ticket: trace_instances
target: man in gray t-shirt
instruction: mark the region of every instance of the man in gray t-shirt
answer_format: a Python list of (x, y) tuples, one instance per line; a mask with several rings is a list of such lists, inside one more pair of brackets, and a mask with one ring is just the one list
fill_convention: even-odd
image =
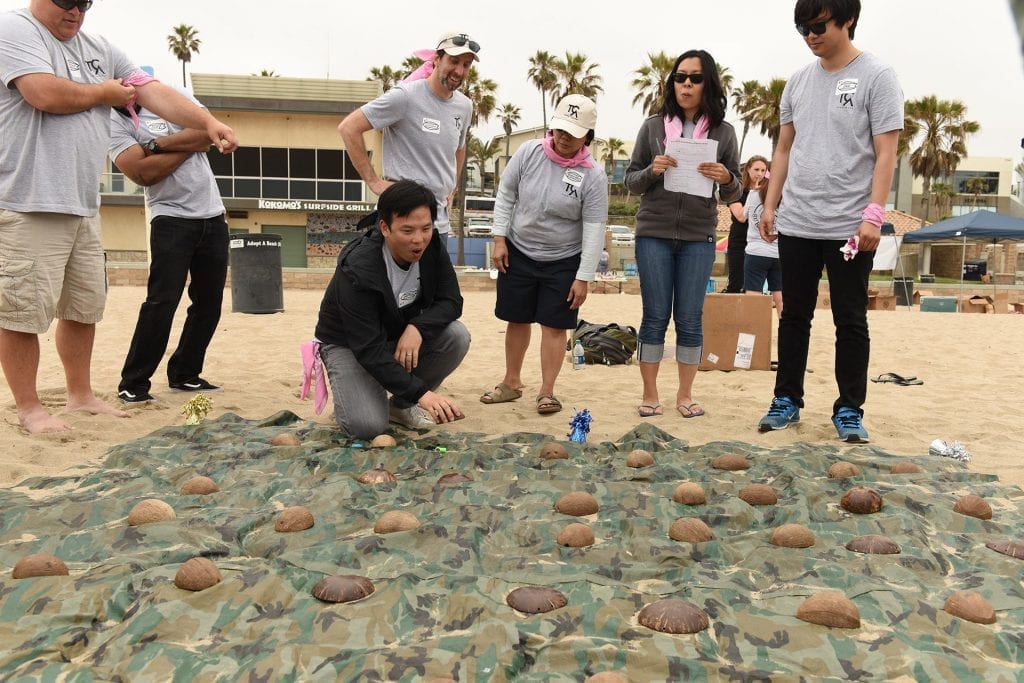
[(47, 331), (55, 317), (59, 320), (54, 338), (64, 367), (67, 389), (66, 410), (124, 417), (127, 413), (103, 402), (92, 391), (90, 371), (95, 325), (102, 317), (105, 300), (104, 255), (97, 217), (100, 175), (110, 133), (108, 110), (134, 101), (174, 121), (203, 131), (225, 153), (238, 145), (233, 131), (208, 113), (135, 68), (125, 54), (100, 37), (81, 33), (81, 26), (93, 0), (30, 0), (29, 8), (0, 14), (0, 147), (0, 334), (0, 361), (23, 428), (32, 434), (70, 430), (72, 425), (43, 408), (36, 387), (40, 348), (38, 335)]
[[(211, 143), (204, 131), (180, 127), (143, 108), (138, 113), (139, 127), (124, 113), (113, 110), (110, 117), (111, 139), (108, 156), (125, 175), (144, 188), (151, 216), (150, 247), (151, 259), (146, 298), (140, 309), (138, 320), (121, 373), (117, 397), (126, 404), (151, 402), (151, 378), (164, 356), (176, 310), (187, 282), (190, 303), (177, 347), (167, 363), (167, 379), (172, 391), (212, 391), (219, 388), (200, 377), (208, 346), (219, 322), (228, 262), (228, 228), (224, 215), (225, 210), (206, 154)], [(199, 102), (187, 95), (198, 107)]]
[(896, 163), (896, 148), (903, 121), (903, 95), (893, 70), (870, 54), (859, 51), (852, 43), (860, 12), (860, 0), (797, 0), (794, 15), (797, 29), (817, 59), (790, 77), (783, 94), (780, 112), (781, 129), (759, 228), (766, 242), (778, 239), (784, 304), (778, 332), (778, 368), (772, 405), (759, 424), (759, 432), (781, 429), (798, 420), (802, 403), (811, 324), (822, 270), (828, 275), (832, 313), (836, 328), (835, 372), (839, 393), (832, 410), (832, 421), (842, 442), (863, 443), (869, 439), (862, 422), (870, 347), (867, 320), (867, 286)]
[[(405, 81), (346, 117), (338, 127), (350, 159), (360, 176), (374, 194), (379, 195), (394, 181), (401, 179), (415, 180), (430, 189), (438, 203), (437, 229), (445, 238), (450, 229), (449, 205), (465, 159), (465, 148), (472, 112), (471, 100), (458, 91), (478, 54), (481, 46), (465, 33), (446, 33), (438, 43), (429, 76), (424, 80)], [(383, 130), (383, 179), (376, 173), (368, 157), (362, 134), (372, 129)]]

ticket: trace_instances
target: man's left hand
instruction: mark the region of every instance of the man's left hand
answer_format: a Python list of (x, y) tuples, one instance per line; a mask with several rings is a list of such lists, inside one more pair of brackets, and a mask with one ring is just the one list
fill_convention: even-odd
[(874, 225), (866, 221), (862, 221), (858, 229), (856, 234), (858, 238), (858, 248), (862, 251), (875, 251), (879, 245), (881, 232), (880, 227)]
[(584, 280), (574, 280), (566, 300), (569, 304), (570, 310), (576, 310), (580, 308), (585, 301), (587, 297), (589, 289), (589, 283)]
[(395, 360), (402, 365), (405, 370), (410, 373), (418, 366), (419, 354), (422, 344), (422, 337), (416, 326), (409, 324), (406, 328), (397, 343), (394, 355)]

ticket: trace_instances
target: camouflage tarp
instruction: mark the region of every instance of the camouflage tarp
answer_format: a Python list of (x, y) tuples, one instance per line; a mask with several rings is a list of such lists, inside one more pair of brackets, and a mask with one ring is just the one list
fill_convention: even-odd
[[(358, 448), (336, 431), (281, 413), (259, 422), (228, 415), (193, 427), (169, 428), (113, 449), (101, 470), (28, 480), (0, 496), (0, 679), (53, 681), (408, 680), (446, 676), (461, 681), (578, 681), (595, 672), (618, 669), (632, 680), (842, 680), (1015, 681), (1024, 676), (1024, 563), (986, 548), (986, 541), (1022, 537), (1021, 490), (933, 455), (901, 459), (873, 448), (800, 445), (772, 450), (737, 442), (719, 442), (696, 449), (645, 423), (615, 443), (567, 444), (570, 460), (542, 461), (536, 456), (547, 435), (402, 434), (393, 450)], [(701, 607), (710, 616), (711, 628), (694, 635), (666, 635), (638, 625), (636, 612), (663, 597), (680, 597)], [(863, 625), (858, 629), (831, 629), (794, 618), (803, 599), (823, 589), (841, 590), (857, 604)], [(331, 574), (359, 574), (371, 579), (377, 591), (359, 602), (331, 605), (311, 597), (314, 584)], [(508, 592), (523, 585), (549, 585), (568, 596), (567, 607), (535, 616), (520, 615), (504, 603)], [(978, 626), (941, 610), (948, 594), (965, 588), (982, 593), (997, 609), (997, 624)], [(209, 556), (220, 569), (224, 581), (196, 594), (176, 588), (173, 579), (182, 562), (194, 556)], [(13, 580), (10, 568), (34, 551), (54, 553), (68, 564), (70, 576)], [(876, 515), (851, 515), (839, 506), (840, 497), (856, 482), (880, 491), (886, 506)], [(152, 496), (168, 502), (177, 512), (176, 521), (130, 527), (125, 518), (138, 501)], [(668, 539), (668, 527), (678, 516), (699, 516), (713, 529), (715, 540), (693, 546)], [(785, 522), (800, 522), (813, 530), (818, 542), (805, 550), (769, 545), (769, 530)], [(591, 492), (602, 506), (596, 515), (578, 520), (553, 511), (555, 500), (573, 489)], [(300, 503), (314, 512), (316, 525), (303, 533), (276, 533), (273, 525), (278, 509)], [(843, 548), (850, 537), (883, 533), (902, 545), (902, 555), (862, 555)], [(412, 512), (423, 524), (415, 530), (378, 536), (373, 521), (392, 508)], [(572, 520), (590, 524), (598, 542), (587, 549), (562, 548), (554, 538)], [(991, 522), (953, 513), (953, 501), (968, 491), (984, 496), (995, 509)], [(780, 493), (778, 506), (750, 507), (735, 495), (748, 482), (768, 482)], [(699, 481), (708, 493), (708, 504), (689, 508), (670, 499), (682, 480)], [(743, 473), (712, 470), (708, 460), (725, 452), (747, 453), (753, 466)], [(180, 496), (181, 484), (197, 473), (214, 478), (223, 491), (207, 496)], [(379, 462), (398, 476), (397, 483), (369, 486), (354, 477)], [(839, 458), (857, 463), (864, 473), (855, 479), (829, 480), (825, 471)], [(624, 456), (637, 446), (654, 452), (656, 465), (642, 469), (627, 468)], [(270, 438), (286, 428), (302, 437), (302, 446), (271, 447)], [(448, 471), (465, 472), (475, 481), (449, 489), (435, 484)], [(893, 476), (888, 469), (898, 460), (913, 460), (923, 473)]]

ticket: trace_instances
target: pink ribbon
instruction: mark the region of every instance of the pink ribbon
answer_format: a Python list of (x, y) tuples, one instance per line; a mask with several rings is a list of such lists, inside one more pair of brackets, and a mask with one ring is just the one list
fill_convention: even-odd
[[(135, 69), (126, 77), (121, 80), (121, 84), (125, 86), (132, 86), (136, 87), (158, 80), (141, 70)], [(126, 108), (130, 115), (136, 130), (140, 127), (140, 122), (136, 108), (137, 95), (134, 93), (126, 105)]]
[(548, 158), (559, 166), (566, 167), (575, 167), (580, 166), (584, 168), (592, 168), (590, 149), (585, 145), (571, 158), (566, 158), (558, 154), (553, 148), (553, 132), (549, 130), (543, 141), (543, 150)]
[(321, 414), (326, 406), (328, 401), (327, 377), (319, 351), (321, 345), (319, 341), (314, 340), (309, 342), (305, 342), (299, 345), (304, 367), (304, 378), (300, 396), (301, 401), (307, 399), (312, 385), (315, 395), (314, 404), (316, 415)]
[[(677, 117), (665, 116), (663, 119), (666, 136), (664, 141), (666, 142), (670, 139), (682, 138), (683, 122)], [(702, 115), (697, 121), (693, 136), (693, 139), (707, 139), (710, 127), (708, 117)]]
[(422, 64), (405, 78), (401, 82), (411, 82), (428, 78), (431, 74), (433, 70), (433, 60), (437, 51), (429, 49), (422, 49), (414, 51), (413, 55), (423, 60)]

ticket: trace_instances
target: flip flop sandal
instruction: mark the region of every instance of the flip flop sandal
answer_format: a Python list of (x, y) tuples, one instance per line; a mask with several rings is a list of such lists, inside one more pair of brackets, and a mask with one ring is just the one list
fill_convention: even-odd
[(690, 404), (679, 404), (677, 407), (677, 411), (685, 418), (692, 418), (702, 416), (706, 413), (698, 403), (694, 402)]
[(513, 401), (519, 399), (522, 395), (522, 390), (513, 388), (504, 383), (499, 383), (494, 389), (486, 392), (479, 398), (480, 402), (487, 404), (495, 404)]
[(895, 373), (888, 372), (872, 378), (872, 382), (879, 383), (894, 383), (901, 386), (920, 385), (924, 383), (915, 376), (904, 377)]
[(638, 406), (638, 413), (639, 417), (644, 418), (652, 417), (662, 415), (663, 411), (660, 403), (655, 404), (643, 403)]
[(552, 395), (542, 395), (537, 397), (536, 401), (538, 414), (544, 415), (556, 413), (562, 410), (562, 405), (558, 399)]

